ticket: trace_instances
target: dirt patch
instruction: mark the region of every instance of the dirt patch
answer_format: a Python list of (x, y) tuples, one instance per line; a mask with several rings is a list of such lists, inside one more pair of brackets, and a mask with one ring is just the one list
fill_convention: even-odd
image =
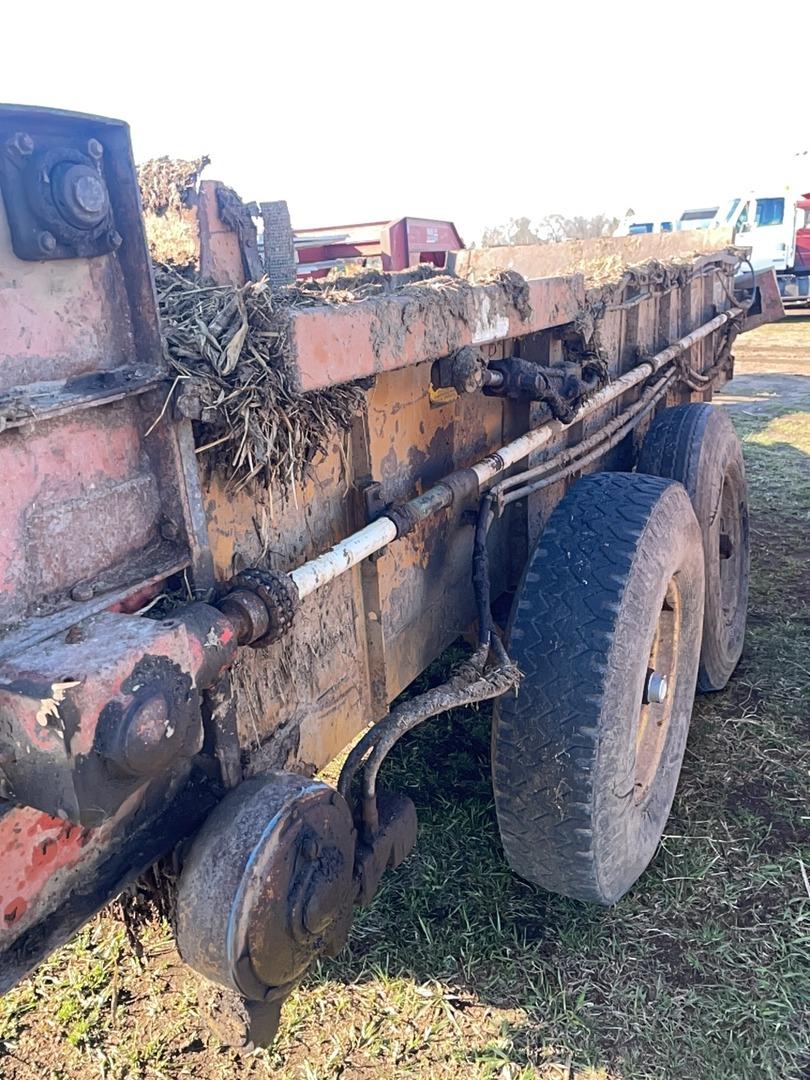
[[(447, 351), (447, 342), (455, 339), (460, 346), (463, 342), (464, 330), (475, 326), (480, 315), (475, 288), (464, 279), (439, 272), (435, 275), (388, 291), (375, 307), (371, 333), (372, 346), (378, 358), (384, 351), (403, 352), (408, 333), (418, 326), (423, 334), (426, 353), (439, 357)], [(527, 321), (531, 315), (528, 284), (522, 276), (511, 270), (492, 272), (477, 282), (477, 286), (488, 286), (489, 319), (517, 313), (522, 321)]]

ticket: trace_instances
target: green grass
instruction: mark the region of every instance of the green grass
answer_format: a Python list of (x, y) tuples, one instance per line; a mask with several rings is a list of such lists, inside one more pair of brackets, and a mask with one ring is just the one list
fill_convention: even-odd
[(421, 829), (416, 851), (398, 871), (387, 876), (374, 905), (358, 913), (348, 946), (337, 959), (318, 965), (286, 1004), (277, 1045), (243, 1059), (217, 1046), (200, 1021), (196, 985), (173, 952), (167, 927), (156, 923), (145, 933), (146, 969), (141, 970), (119, 925), (105, 914), (0, 1003), (0, 1074), (12, 1078), (290, 1077), (474, 1077), (498, 1080), (797, 1080), (806, 1075), (810, 994), (807, 816), (808, 718), (810, 714), (810, 394), (805, 402), (768, 399), (732, 409), (745, 449), (753, 510), (754, 558), (749, 633), (742, 663), (727, 691), (697, 701), (681, 783), (666, 833), (650, 869), (622, 902), (607, 911), (549, 895), (513, 877), (500, 851), (489, 780), (489, 712), (484, 708), (442, 716), (403, 740), (384, 768), (382, 783), (409, 794), (417, 804)]

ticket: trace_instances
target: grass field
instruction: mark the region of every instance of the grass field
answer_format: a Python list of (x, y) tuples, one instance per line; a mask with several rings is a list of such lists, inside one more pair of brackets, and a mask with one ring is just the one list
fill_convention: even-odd
[(754, 556), (749, 632), (743, 662), (726, 692), (698, 700), (675, 807), (654, 863), (629, 895), (613, 909), (601, 910), (548, 895), (510, 875), (500, 851), (489, 782), (489, 715), (484, 709), (439, 718), (404, 741), (387, 766), (386, 784), (410, 793), (419, 808), (420, 836), (415, 854), (385, 884), (374, 905), (356, 918), (349, 945), (337, 959), (319, 966), (287, 1003), (276, 1047), (243, 1058), (218, 1046), (199, 1019), (196, 982), (178, 960), (166, 925), (155, 923), (145, 932), (143, 964), (136, 958), (119, 923), (105, 913), (0, 1003), (0, 1076), (9, 1079), (282, 1077), (290, 1078), (471, 1077), (504, 1080), (797, 1080), (808, 1075), (810, 860), (807, 825), (810, 694), (810, 319), (794, 317), (741, 339), (736, 350), (740, 375), (723, 395), (744, 443), (752, 499)]

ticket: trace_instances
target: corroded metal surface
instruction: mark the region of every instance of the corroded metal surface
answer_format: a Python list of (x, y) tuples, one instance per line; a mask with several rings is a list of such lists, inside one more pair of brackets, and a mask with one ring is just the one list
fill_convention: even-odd
[[(282, 491), (256, 483), (235, 492), (219, 470), (201, 468), (190, 420), (174, 415), (163, 368), (152, 285), (126, 132), (120, 125), (87, 118), (24, 115), (37, 138), (99, 140), (119, 249), (80, 260), (25, 262), (14, 256), (0, 204), (0, 364), (0, 468), (5, 479), (0, 537), (0, 776), (4, 784), (0, 813), (0, 945), (11, 979), (27, 968), (131, 878), (195, 827), (224, 790), (272, 767), (312, 774), (347, 746), (476, 617), (470, 573), (476, 489), (459, 485), (431, 518), (410, 521), (400, 505), (477, 462), (550, 420), (549, 403), (484, 396), (434, 379), (434, 364), (462, 346), (477, 346), (482, 365), (511, 356), (547, 367), (597, 354), (613, 380), (731, 306), (732, 265), (727, 256), (704, 255), (678, 280), (637, 279), (600, 293), (562, 266), (535, 280), (430, 284), (355, 303), (295, 309), (290, 316), (291, 360), (303, 391), (365, 376), (365, 408), (350, 435), (328, 439), (305, 481)], [(277, 598), (244, 592), (249, 568), (285, 576), (388, 510), (393, 543), (288, 609), (270, 634)], [(509, 508), (493, 529), (493, 594), (503, 594), (519, 575), (529, 545), (567, 486), (562, 479)], [(246, 250), (224, 218), (217, 185), (205, 185), (187, 222), (199, 230), (200, 263), (221, 283), (244, 282)], [(620, 407), (619, 398), (566, 428), (558, 422), (528, 464), (536, 465), (599, 431)], [(720, 328), (689, 351), (690, 367), (704, 371), (722, 354), (723, 364), (700, 391), (674, 381), (669, 401), (708, 397), (731, 369)], [(135, 613), (166, 591), (204, 601), (161, 619), (139, 619)], [(390, 829), (390, 849), (367, 852), (366, 897), (383, 866), (404, 847)], [(628, 437), (611, 449), (598, 468), (631, 468), (634, 442)], [(561, 255), (545, 249), (509, 256), (539, 270)], [(0, 145), (21, 126), (19, 113), (0, 112)], [(232, 578), (243, 588), (228, 601), (222, 598)], [(404, 835), (416, 827), (406, 813)]]
[(528, 300), (530, 312), (522, 316), (498, 284), (470, 286), (453, 301), (448, 293), (399, 294), (335, 308), (326, 306), (303, 309), (292, 314), (290, 330), (291, 356), (301, 390), (310, 390), (434, 360), (464, 346), (485, 344), (571, 322), (584, 302), (583, 278), (575, 276), (529, 281)]

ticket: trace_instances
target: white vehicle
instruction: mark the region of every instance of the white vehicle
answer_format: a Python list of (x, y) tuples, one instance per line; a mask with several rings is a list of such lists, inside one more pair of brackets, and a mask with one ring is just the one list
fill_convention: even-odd
[(664, 233), (676, 231), (677, 227), (677, 214), (667, 218), (662, 218), (650, 215), (628, 214), (623, 219), (612, 235), (617, 237), (656, 233)]
[(718, 209), (717, 205), (703, 208), (688, 209), (676, 214), (666, 217), (636, 214), (626, 215), (614, 232), (614, 236), (626, 236), (655, 233), (663, 233), (708, 228), (714, 224)]
[(772, 267), (776, 272), (782, 298), (787, 301), (802, 302), (810, 301), (810, 193), (799, 195), (795, 190), (785, 189), (780, 194), (768, 193), (755, 193), (734, 198), (718, 211), (714, 225), (732, 227), (735, 244), (752, 249), (750, 260), (755, 271)]
[(710, 228), (714, 225), (716, 216), (719, 209), (717, 206), (712, 206), (700, 208), (688, 209), (683, 212), (678, 219), (677, 226), (678, 231), (685, 231)]

